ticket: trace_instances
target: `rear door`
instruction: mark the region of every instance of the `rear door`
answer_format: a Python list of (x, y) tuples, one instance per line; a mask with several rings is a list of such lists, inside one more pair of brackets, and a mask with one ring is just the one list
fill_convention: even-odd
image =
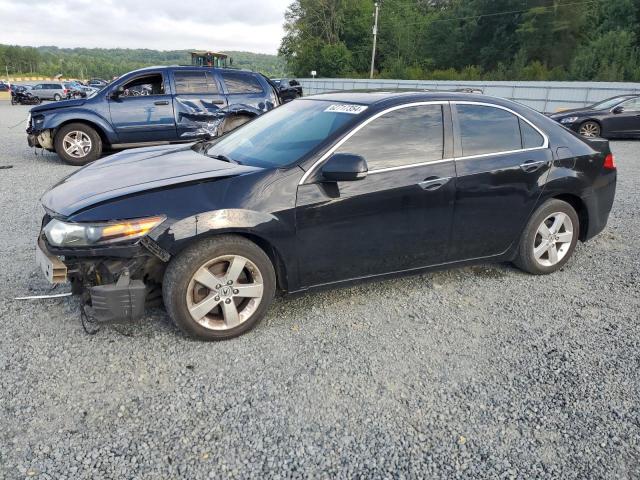
[(603, 121), (606, 122), (605, 131), (616, 136), (635, 136), (640, 135), (640, 97), (631, 99), (620, 104), (616, 109), (621, 108), (622, 112), (616, 113), (612, 112), (608, 118)]
[(173, 99), (175, 117), (178, 139), (187, 139), (201, 137), (207, 134), (216, 135), (216, 128), (224, 117), (220, 110), (227, 107), (228, 103), (217, 77), (212, 70), (201, 68), (192, 70), (174, 70), (172, 74), (175, 93)]
[(548, 148), (548, 141), (541, 131), (511, 110), (494, 105), (469, 102), (457, 102), (453, 105), (454, 125), (456, 132), (456, 156), (457, 188), (450, 261), (458, 261), (493, 256), (503, 253), (517, 240), (529, 216), (541, 193), (552, 162), (552, 154)]
[(269, 110), (275, 106), (269, 99), (270, 95), (266, 92), (262, 83), (258, 78), (257, 74), (235, 70), (223, 69), (218, 71), (223, 81), (229, 105), (235, 105), (240, 104), (249, 106), (259, 111), (263, 112)]
[[(170, 88), (164, 71), (147, 71), (128, 78), (123, 82), (119, 82), (110, 89), (109, 106), (112, 124), (118, 135), (119, 143), (137, 143), (167, 141), (173, 141), (177, 140), (175, 120)], [(124, 93), (113, 97), (113, 92), (120, 86), (124, 87)], [(149, 94), (139, 94), (144, 92)]]

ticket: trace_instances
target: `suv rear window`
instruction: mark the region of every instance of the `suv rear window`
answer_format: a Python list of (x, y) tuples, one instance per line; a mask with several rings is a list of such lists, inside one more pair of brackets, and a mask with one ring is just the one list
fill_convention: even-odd
[(228, 93), (232, 94), (245, 93), (263, 93), (263, 89), (257, 78), (252, 74), (223, 70), (221, 74), (225, 83)]
[(176, 90), (176, 94), (209, 93), (218, 93), (219, 89), (214, 77), (209, 72), (203, 71), (174, 71), (174, 75)]

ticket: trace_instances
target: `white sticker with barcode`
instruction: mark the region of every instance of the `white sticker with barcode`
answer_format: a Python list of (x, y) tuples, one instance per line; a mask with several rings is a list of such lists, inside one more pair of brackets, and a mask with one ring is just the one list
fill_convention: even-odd
[(362, 105), (346, 104), (333, 104), (328, 107), (324, 112), (346, 113), (351, 114), (358, 114), (366, 110), (367, 106)]

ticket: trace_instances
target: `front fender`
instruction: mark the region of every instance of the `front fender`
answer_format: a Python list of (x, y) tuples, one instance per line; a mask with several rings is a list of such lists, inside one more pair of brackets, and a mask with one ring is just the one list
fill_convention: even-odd
[(94, 124), (103, 131), (109, 143), (117, 143), (117, 136), (108, 119), (99, 114), (94, 111), (82, 108), (54, 110), (50, 112), (43, 112), (38, 115), (43, 115), (44, 119), (42, 123), (35, 126), (34, 130), (39, 131), (50, 129), (55, 130), (65, 123), (74, 122), (82, 122)]
[(199, 214), (179, 220), (160, 231), (153, 232), (150, 236), (158, 245), (173, 256), (178, 254), (189, 246), (198, 241), (218, 234), (237, 234), (248, 237), (254, 241), (270, 255), (275, 254), (274, 265), (284, 286), (296, 284), (295, 251), (295, 228), (293, 224), (271, 214), (243, 209), (220, 209)]

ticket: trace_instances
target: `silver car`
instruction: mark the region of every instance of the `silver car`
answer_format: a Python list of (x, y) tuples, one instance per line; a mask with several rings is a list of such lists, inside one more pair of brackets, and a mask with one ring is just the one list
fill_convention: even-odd
[(42, 100), (53, 100), (57, 101), (62, 100), (67, 98), (68, 90), (63, 83), (59, 82), (50, 82), (48, 83), (42, 83), (32, 86), (31, 94), (38, 97)]

